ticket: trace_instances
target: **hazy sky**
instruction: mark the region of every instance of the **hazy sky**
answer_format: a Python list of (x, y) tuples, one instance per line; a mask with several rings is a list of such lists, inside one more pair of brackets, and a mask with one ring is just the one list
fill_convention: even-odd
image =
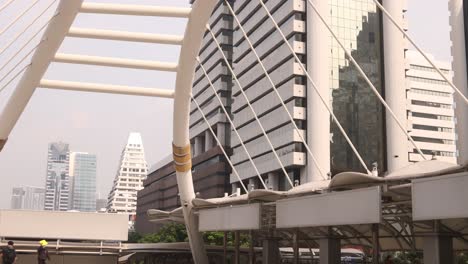
[[(102, 197), (107, 197), (119, 164), (120, 153), (126, 142), (129, 133), (134, 131), (142, 133), (148, 163), (151, 165), (170, 154), (172, 131), (172, 102), (168, 99), (163, 99), (45, 90), (39, 89), (35, 93), (24, 113), (11, 134), (4, 151), (0, 153), (0, 208), (9, 208), (12, 187), (25, 185), (44, 186), (46, 173), (47, 148), (48, 142), (61, 141), (69, 143), (71, 150), (96, 154), (98, 158), (98, 190)], [(450, 60), (447, 0), (408, 0), (408, 13), (410, 32), (426, 51), (434, 54), (437, 59)], [(174, 89), (174, 74), (157, 72), (111, 68), (52, 64), (44, 78), (50, 79), (104, 83)], [(136, 59), (148, 59), (171, 62), (178, 62), (178, 47), (165, 45), (135, 44), (120, 42), (73, 39), (67, 39), (59, 51), (68, 53), (120, 57)], [(83, 27), (169, 34), (183, 34), (185, 20), (125, 17), (119, 16), (91, 15), (80, 15), (74, 25)], [(0, 37), (0, 49), (39, 14), (51, 0), (41, 0), (39, 4), (19, 23)], [(17, 0), (10, 8), (0, 14), (0, 31), (32, 2), (31, 0)], [(92, 2), (111, 2), (116, 3), (188, 6), (188, 0), (95, 0)], [(22, 47), (18, 44), (0, 56), (0, 67), (4, 65), (11, 55)], [(16, 83), (12, 83), (5, 91), (0, 93), (0, 111), (3, 107)], [(18, 43), (24, 43), (48, 19), (41, 19)], [(17, 59), (0, 72), (0, 80), (17, 63)], [(26, 54), (36, 44), (32, 43), (19, 56)], [(0, 88), (8, 81), (9, 77), (0, 84)], [(0, 0), (0, 7), (7, 1)]]

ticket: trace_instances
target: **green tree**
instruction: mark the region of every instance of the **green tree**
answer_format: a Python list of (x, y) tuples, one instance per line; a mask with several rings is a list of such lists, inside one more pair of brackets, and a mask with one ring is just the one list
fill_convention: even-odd
[[(148, 234), (141, 237), (140, 235), (136, 234), (129, 235), (129, 240), (136, 241), (139, 243), (165, 243), (184, 242), (188, 242), (188, 237), (185, 225), (181, 224), (173, 223), (164, 225), (158, 232), (152, 234)], [(206, 244), (209, 245), (222, 246), (224, 239), (224, 232), (203, 232), (203, 238)], [(240, 235), (240, 247), (248, 247), (250, 244), (250, 240), (248, 234), (242, 233)], [(228, 232), (227, 242), (227, 246), (234, 246), (234, 232)]]
[(468, 253), (461, 253), (457, 255), (456, 262), (458, 264), (468, 264)]
[[(223, 245), (224, 237), (224, 232), (205, 232), (203, 236), (204, 238), (205, 244), (212, 245), (221, 246)], [(248, 234), (242, 233), (240, 235), (240, 247), (249, 247), (250, 243), (250, 238)], [(231, 246), (230, 247), (234, 246), (234, 240), (235, 242), (234, 233), (232, 232), (228, 232), (227, 235), (227, 246)]]
[(129, 232), (128, 237), (128, 243), (138, 243), (138, 242), (142, 237), (139, 233), (135, 232)]
[(137, 241), (140, 243), (165, 243), (184, 242), (188, 242), (188, 237), (186, 229), (184, 225), (175, 223), (171, 223), (163, 226), (157, 233), (145, 235)]
[(422, 263), (422, 260), (423, 256), (421, 252), (395, 252), (393, 255), (393, 260), (395, 264), (418, 264)]

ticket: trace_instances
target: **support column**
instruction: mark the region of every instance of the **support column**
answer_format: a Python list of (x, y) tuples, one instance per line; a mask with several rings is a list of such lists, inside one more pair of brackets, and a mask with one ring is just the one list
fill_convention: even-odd
[[(317, 14), (311, 6), (307, 3), (307, 69), (312, 79), (316, 85), (321, 95), (327, 103), (330, 101), (329, 80), (329, 56), (330, 52), (329, 45), (329, 33)], [(327, 174), (330, 170), (330, 115), (317, 93), (309, 81), (307, 87), (307, 141), (313, 154), (314, 154), (320, 166)], [(307, 176), (305, 181), (301, 180), (301, 184), (308, 182), (322, 180), (321, 174), (308, 155), (307, 160)], [(312, 0), (322, 16), (328, 21), (329, 8), (328, 1), (318, 0)]]
[(319, 240), (320, 252), (320, 264), (341, 264), (341, 243), (340, 239), (329, 237), (331, 238), (324, 238)]
[(379, 234), (379, 225), (377, 224), (373, 224), (372, 227), (372, 234), (373, 252), (372, 250), (373, 256), (372, 258), (373, 262), (371, 263), (375, 264), (379, 264), (380, 262), (380, 253)]
[(236, 183), (232, 183), (231, 186), (231, 190), (232, 188), (231, 193), (231, 194), (235, 194), (237, 191), (237, 189), (240, 184)]
[[(462, 91), (467, 97), (468, 95), (467, 64), (466, 38), (465, 31), (463, 4), (463, 0), (450, 0), (449, 6), (451, 14), (450, 19), (451, 28), (452, 52), (453, 61), (452, 66), (454, 73), (453, 81), (456, 87)], [(458, 163), (461, 164), (468, 164), (468, 114), (468, 106), (461, 97), (461, 96), (456, 93), (454, 95), (454, 100), (456, 104), (455, 115), (457, 120), (456, 125), (456, 131), (458, 135), (457, 148), (459, 152)]]
[(223, 146), (227, 146), (229, 145), (227, 141), (226, 143), (226, 124), (220, 123), (218, 123), (217, 126), (217, 135), (218, 139)]
[(262, 263), (274, 264), (278, 264), (280, 263), (279, 242), (277, 238), (267, 238), (263, 240), (263, 259)]
[(235, 254), (234, 259), (235, 259), (234, 263), (236, 264), (240, 264), (240, 233), (239, 231), (235, 231), (234, 234), (234, 240)]
[(249, 190), (253, 190), (258, 189), (258, 182), (259, 182), (257, 178), (250, 178), (249, 181), (248, 188)]
[(429, 236), (423, 238), (423, 244), (424, 264), (444, 264), (453, 263), (453, 238), (450, 236), (437, 234)]
[[(394, 112), (397, 118), (405, 124), (407, 119), (406, 104), (405, 68), (404, 39), (403, 35), (387, 17), (383, 14), (383, 27), (385, 78), (385, 98), (389, 106)], [(387, 154), (388, 168), (388, 172), (392, 172), (408, 165), (408, 139), (391, 115), (387, 111), (386, 118)], [(389, 0), (384, 0), (383, 5), (386, 9), (395, 19), (399, 25), (403, 25), (403, 1)]]
[(225, 264), (229, 263), (227, 261), (227, 249), (228, 237), (228, 233), (225, 231), (223, 235), (223, 263)]
[(298, 234), (298, 230), (295, 230), (293, 234), (293, 264), (299, 264), (299, 256), (300, 258), (299, 249)]
[(206, 130), (205, 133), (205, 151), (207, 151), (213, 147), (214, 147), (214, 143), (215, 141), (213, 136), (210, 130)]
[(255, 243), (254, 237), (254, 233), (251, 229), (249, 232), (250, 241), (249, 250), (249, 262), (250, 264), (254, 264), (256, 263), (256, 259), (254, 243)]
[(203, 154), (203, 138), (201, 136), (197, 136), (196, 138), (195, 136), (194, 157), (195, 157), (201, 154), (202, 152)]
[(268, 183), (267, 187), (273, 190), (278, 190), (279, 188), (279, 177), (277, 173), (271, 172), (272, 173), (268, 173)]

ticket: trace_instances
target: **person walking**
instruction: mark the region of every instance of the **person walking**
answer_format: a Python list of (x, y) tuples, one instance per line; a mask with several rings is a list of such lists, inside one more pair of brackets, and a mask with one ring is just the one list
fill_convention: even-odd
[(0, 255), (1, 253), (2, 260), (4, 264), (13, 264), (16, 262), (17, 258), (16, 250), (15, 250), (13, 241), (9, 241), (6, 247), (2, 249)]
[(46, 264), (47, 261), (50, 260), (49, 254), (47, 248), (46, 250), (46, 245), (47, 247), (48, 243), (46, 240), (42, 240), (39, 242), (40, 246), (37, 251), (38, 255), (38, 264)]

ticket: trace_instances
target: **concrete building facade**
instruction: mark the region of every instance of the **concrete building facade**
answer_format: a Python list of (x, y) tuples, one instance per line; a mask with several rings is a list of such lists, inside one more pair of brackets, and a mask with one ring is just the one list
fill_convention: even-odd
[[(468, 45), (468, 0), (450, 0), (449, 4), (451, 32), (452, 48), (452, 59), (453, 57), (452, 68), (454, 73), (453, 84), (468, 98), (468, 63)], [(468, 105), (460, 95), (456, 94), (454, 96), (455, 102), (456, 128), (457, 134), (458, 164), (468, 164), (468, 114)]]
[(85, 212), (92, 212), (96, 211), (96, 182), (97, 160), (96, 155), (87, 153), (72, 152), (70, 156), (70, 178), (73, 183), (72, 186), (71, 205), (70, 209)]
[(44, 210), (45, 194), (45, 189), (40, 187), (24, 186), (26, 187), (17, 187), (13, 188), (12, 192), (11, 203), (11, 209), (18, 210)]
[(69, 166), (69, 161), (70, 155), (69, 146), (67, 143), (59, 142), (51, 143), (49, 145), (47, 167), (46, 188), (44, 210), (55, 211), (66, 211), (69, 209), (70, 195)]
[[(406, 66), (408, 119), (408, 125), (414, 140), (428, 159), (435, 158), (439, 160), (453, 163), (457, 163), (455, 123), (454, 110), (454, 99), (453, 90), (448, 84), (420, 54), (414, 51), (408, 51), (406, 54), (407, 62)], [(422, 157), (415, 151), (413, 145), (409, 142), (409, 161), (414, 162), (421, 161)], [(452, 74), (449, 63), (437, 62), (439, 68), (450, 78)]]
[(148, 171), (142, 139), (140, 133), (130, 133), (127, 144), (122, 151), (120, 164), (110, 192), (108, 197), (107, 212), (130, 214), (129, 224), (132, 226), (136, 214), (137, 200), (137, 192), (143, 189), (143, 181), (146, 179)]

